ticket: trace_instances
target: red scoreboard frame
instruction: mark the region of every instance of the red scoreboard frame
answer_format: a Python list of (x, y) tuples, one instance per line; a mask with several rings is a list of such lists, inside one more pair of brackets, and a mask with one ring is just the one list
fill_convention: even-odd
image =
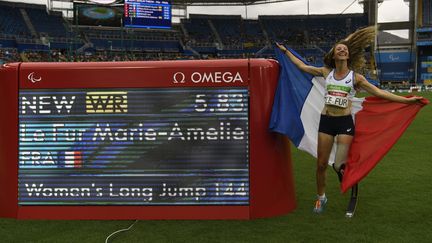
[[(128, 62), (74, 63), (22, 63), (4, 64), (0, 70), (0, 104), (3, 116), (0, 122), (0, 189), (1, 193), (0, 204), (0, 217), (23, 219), (248, 219), (268, 217), (285, 214), (295, 209), (296, 206), (290, 147), (288, 139), (267, 130), (280, 67), (276, 61), (264, 59), (239, 59), (234, 60), (168, 61)], [(165, 88), (186, 87), (248, 87), (249, 94), (249, 205), (235, 206), (231, 205), (223, 206), (99, 206), (24, 206), (18, 204), (18, 166), (19, 122), (18, 117), (19, 89), (66, 89), (79, 88), (83, 89), (106, 88), (112, 89), (121, 88)]]

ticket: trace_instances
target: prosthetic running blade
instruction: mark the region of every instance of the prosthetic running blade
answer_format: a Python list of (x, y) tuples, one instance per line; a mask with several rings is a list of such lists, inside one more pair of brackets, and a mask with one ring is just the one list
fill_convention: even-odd
[(345, 216), (348, 218), (352, 218), (354, 215), (356, 208), (358, 200), (358, 184), (355, 184), (351, 189), (351, 197), (348, 205), (347, 208)]

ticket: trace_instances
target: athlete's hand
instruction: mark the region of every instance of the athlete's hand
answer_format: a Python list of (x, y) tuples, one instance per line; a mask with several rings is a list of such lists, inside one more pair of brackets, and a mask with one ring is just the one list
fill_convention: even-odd
[(284, 45), (280, 44), (277, 42), (275, 42), (276, 45), (281, 51), (285, 53), (287, 50)]
[(424, 102), (422, 101), (424, 98), (420, 96), (412, 96), (414, 97), (405, 98), (407, 99), (407, 103), (410, 104), (424, 104)]

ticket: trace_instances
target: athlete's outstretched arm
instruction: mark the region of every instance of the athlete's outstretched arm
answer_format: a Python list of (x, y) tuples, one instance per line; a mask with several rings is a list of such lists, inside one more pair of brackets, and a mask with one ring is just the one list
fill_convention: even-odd
[(406, 97), (396, 95), (386, 91), (380, 89), (369, 83), (363, 75), (357, 74), (355, 76), (355, 82), (356, 86), (363, 89), (370, 94), (375, 96), (381, 98), (391, 101), (409, 104), (411, 104), (419, 102), (424, 98), (422, 97), (416, 96), (408, 98)]
[(322, 67), (320, 68), (308, 65), (305, 64), (282, 45), (278, 43), (276, 43), (277, 47), (288, 56), (293, 63), (301, 70), (315, 76), (321, 76), (326, 77), (328, 74), (330, 70), (326, 69), (328, 68)]

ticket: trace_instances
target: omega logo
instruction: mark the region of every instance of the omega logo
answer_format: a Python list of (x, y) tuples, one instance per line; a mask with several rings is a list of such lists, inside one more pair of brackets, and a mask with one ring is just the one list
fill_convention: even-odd
[(234, 73), (230, 72), (194, 72), (189, 76), (191, 77), (186, 78), (186, 75), (182, 72), (176, 72), (173, 76), (173, 83), (177, 84), (182, 83), (190, 82), (195, 83), (233, 83), (238, 82), (242, 83), (244, 82), (239, 72)]
[(173, 82), (176, 83), (185, 83), (185, 74), (181, 72), (178, 72), (174, 74), (173, 77)]

